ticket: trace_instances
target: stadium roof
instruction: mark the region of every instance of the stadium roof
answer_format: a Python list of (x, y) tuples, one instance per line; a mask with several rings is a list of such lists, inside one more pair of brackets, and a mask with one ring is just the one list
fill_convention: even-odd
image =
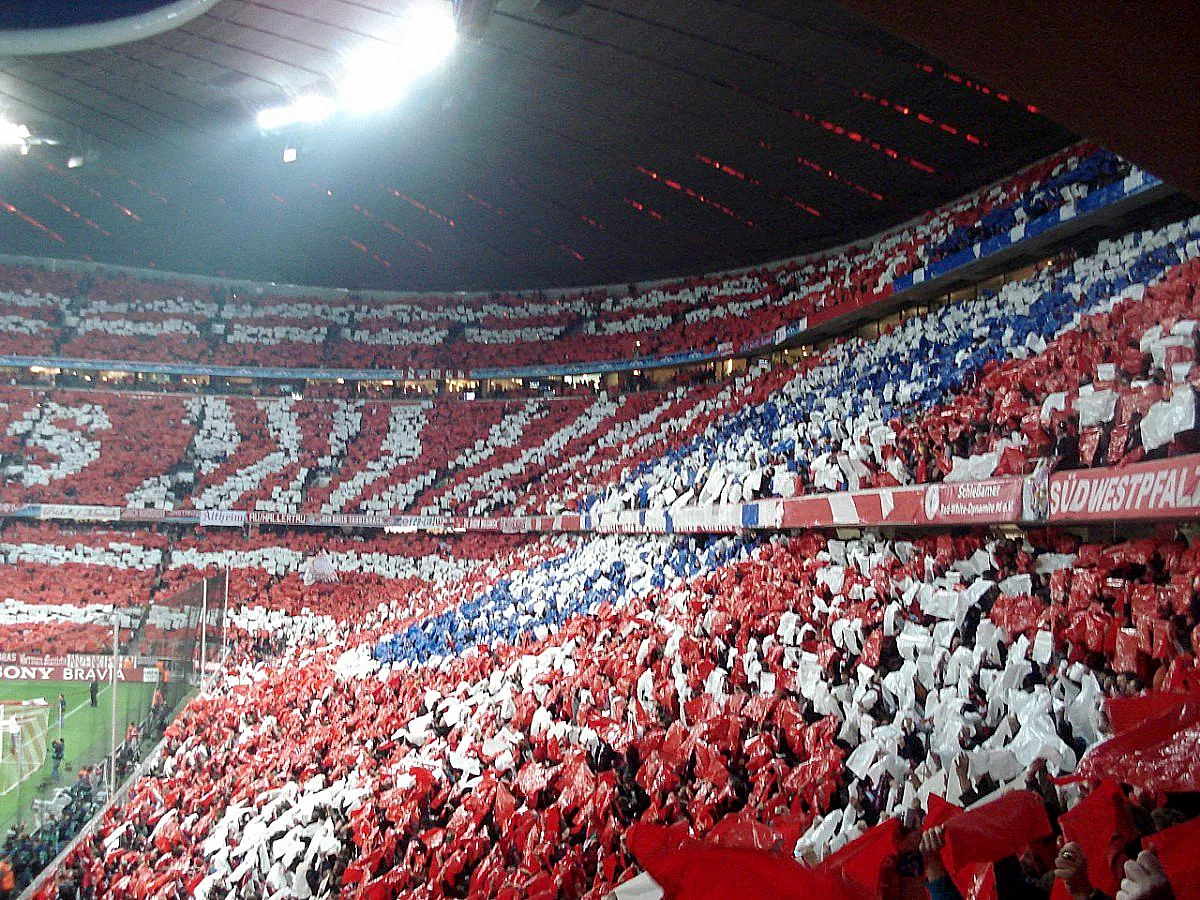
[[(500, 0), (479, 40), (461, 39), (442, 65), (418, 79), (392, 108), (371, 114), (336, 113), (322, 122), (263, 133), (256, 114), (307, 95), (336, 96), (348, 60), (365, 47), (393, 44), (415, 0), (222, 0), (187, 24), (137, 42), (70, 54), (0, 57), (0, 111), (9, 123), (25, 125), (33, 139), (27, 155), (0, 146), (0, 252), (98, 261), (259, 280), (352, 287), (433, 290), (554, 287), (651, 279), (755, 264), (864, 237), (986, 184), (1067, 144), (1073, 137), (1019, 99), (979, 83), (828, 0), (800, 4), (786, 0), (599, 0), (557, 19), (530, 0)], [(0, 29), (30, 25), (42, 1), (2, 15)], [(121, 0), (132, 12), (154, 7), (154, 0)]]

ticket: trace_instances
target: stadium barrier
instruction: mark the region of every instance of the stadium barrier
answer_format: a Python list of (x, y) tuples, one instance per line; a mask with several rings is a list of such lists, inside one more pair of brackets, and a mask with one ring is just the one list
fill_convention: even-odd
[(64, 520), (82, 522), (172, 523), (234, 529), (256, 524), (319, 528), (338, 527), (436, 532), (467, 531), (511, 533), (578, 532), (635, 534), (694, 533), (736, 533), (746, 530), (897, 526), (935, 527), (1200, 518), (1200, 453), (1178, 457), (1123, 466), (960, 482), (948, 482), (759, 500), (736, 504), (622, 511), (592, 515), (517, 516), (495, 517), (282, 513), (235, 510), (150, 510), (110, 506), (51, 504), (0, 504), (0, 517)]

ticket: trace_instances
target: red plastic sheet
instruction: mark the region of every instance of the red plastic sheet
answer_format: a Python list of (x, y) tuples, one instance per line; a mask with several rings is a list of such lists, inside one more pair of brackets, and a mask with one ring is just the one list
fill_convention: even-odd
[(1113, 671), (1120, 673), (1132, 674), (1142, 677), (1145, 673), (1145, 654), (1142, 653), (1137, 631), (1132, 629), (1121, 629), (1117, 632), (1115, 651), (1112, 663)]
[(685, 846), (637, 860), (662, 888), (667, 900), (793, 900), (810, 897), (832, 900), (869, 900), (871, 893), (824, 872), (805, 867), (788, 858), (750, 849)]
[(714, 846), (728, 848), (740, 848), (780, 852), (784, 850), (778, 834), (770, 827), (759, 822), (746, 812), (724, 816), (705, 837), (705, 843)]
[(1087, 797), (1059, 819), (1059, 824), (1066, 839), (1079, 845), (1085, 857), (1089, 879), (1093, 886), (1110, 895), (1115, 895), (1119, 889), (1125, 860), (1123, 847), (1139, 836), (1133, 822), (1131, 808), (1122, 791), (1115, 781), (1105, 780)]
[(1160, 863), (1171, 884), (1177, 898), (1200, 897), (1200, 818), (1196, 818), (1144, 838), (1143, 846), (1156, 852)]
[(867, 831), (824, 860), (816, 869), (834, 875), (838, 875), (861, 886), (872, 896), (880, 896), (885, 864), (896, 854), (899, 835), (899, 823), (897, 819), (891, 818)]
[(1012, 638), (1023, 633), (1029, 633), (1037, 628), (1041, 617), (1046, 608), (1039, 598), (1029, 595), (1019, 595), (1013, 596), (1003, 595), (998, 597), (989, 613), (989, 617)]
[(949, 869), (961, 869), (972, 863), (992, 863), (1018, 853), (1028, 844), (1051, 833), (1051, 826), (1042, 800), (1037, 794), (1027, 791), (1012, 791), (993, 801), (965, 812), (946, 823), (944, 831), (946, 841), (945, 858)]
[(962, 808), (937, 795), (931, 794), (928, 799), (926, 815), (922, 823), (922, 831), (928, 831), (940, 825), (944, 825), (952, 819), (964, 812)]
[(1143, 694), (1133, 697), (1110, 697), (1104, 701), (1104, 713), (1108, 718), (1113, 734), (1123, 734), (1179, 706), (1187, 698), (1187, 694), (1170, 694), (1164, 691), (1155, 691), (1150, 694)]
[[(1178, 695), (1174, 703), (1166, 703), (1160, 695), (1150, 694), (1144, 704), (1121, 711), (1123, 730), (1085, 755), (1071, 780), (1107, 778), (1153, 791), (1188, 792), (1200, 790), (1200, 769), (1194, 764), (1200, 753), (1200, 695)], [(1159, 705), (1165, 707), (1155, 715), (1150, 714)]]

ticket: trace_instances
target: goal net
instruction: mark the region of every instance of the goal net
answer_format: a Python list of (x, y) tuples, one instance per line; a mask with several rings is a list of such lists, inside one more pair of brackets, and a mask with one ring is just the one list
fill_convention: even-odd
[(46, 761), (48, 744), (48, 728), (50, 705), (43, 699), (13, 702), (0, 702), (0, 796), (7, 795), (40, 770)]

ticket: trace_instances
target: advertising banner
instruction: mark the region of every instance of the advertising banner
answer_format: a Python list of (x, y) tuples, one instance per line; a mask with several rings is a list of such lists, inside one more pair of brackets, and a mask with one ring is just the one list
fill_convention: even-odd
[(1049, 479), (1049, 517), (1051, 521), (1087, 522), (1094, 521), (1195, 518), (1200, 515), (1200, 454), (1135, 464), (1116, 469), (1098, 469), (1055, 473)]
[(303, 526), (309, 524), (308, 515), (303, 513), (249, 511), (244, 513), (245, 521), (251, 524), (266, 524)]
[[(94, 680), (106, 682), (112, 678), (112, 658), (108, 656), (70, 654), (53, 656), (24, 654), (5, 652), (0, 654), (0, 681), (71, 681), (90, 682)], [(124, 665), (117, 669), (117, 680), (131, 682), (151, 682), (159, 680), (159, 671), (153, 667), (141, 667), (133, 665), (133, 660), (126, 660)]]
[[(517, 533), (592, 531), (603, 533), (731, 533), (746, 529), (896, 526), (950, 526), (1067, 521), (1071, 522), (1200, 518), (1200, 453), (1174, 459), (1148, 462), (1115, 469), (1096, 469), (1050, 474), (1044, 463), (1030, 476), (774, 498), (738, 504), (681, 507), (653, 510), (625, 510), (585, 516), (574, 514), (498, 517), (464, 516), (273, 513), (238, 510), (125, 510), (115, 507), (56, 505), (0, 505), (0, 515), (98, 521), (197, 523), (207, 527), (240, 527), (248, 523), (314, 527), (390, 528), (405, 531), (467, 531)], [(773, 488), (790, 487), (777, 478)]]
[(307, 524), (316, 527), (345, 527), (384, 528), (391, 523), (391, 517), (379, 515), (361, 514), (311, 514), (307, 516)]
[(152, 522), (160, 522), (165, 520), (167, 511), (159, 509), (137, 509), (127, 508), (121, 510), (120, 517), (121, 521)]
[(1000, 478), (974, 482), (933, 484), (799, 497), (782, 500), (782, 527), (793, 528), (845, 526), (911, 525), (920, 526), (945, 525), (981, 525), (1016, 522), (1022, 519), (1025, 478)]
[(51, 504), (42, 503), (39, 509), (39, 517), (43, 519), (66, 519), (78, 521), (90, 521), (94, 522), (119, 520), (121, 516), (121, 508), (113, 506), (83, 505)]
[(1023, 516), (1024, 478), (998, 478), (971, 482), (929, 485), (923, 486), (924, 496), (923, 512), (924, 524), (935, 525), (1004, 523), (1020, 521)]
[(199, 524), (205, 527), (240, 527), (246, 523), (248, 514), (244, 511), (234, 510), (204, 510), (199, 513)]
[(727, 505), (683, 507), (670, 510), (670, 530), (677, 533), (733, 533), (743, 529), (743, 504), (725, 504)]
[[(0, 681), (68, 681), (89, 682), (96, 680), (105, 683), (111, 680), (111, 666), (100, 668), (77, 668), (57, 666), (29, 666), (16, 663), (0, 664)], [(159, 671), (154, 668), (120, 668), (117, 672), (117, 680), (132, 683), (146, 683), (159, 681)]]

